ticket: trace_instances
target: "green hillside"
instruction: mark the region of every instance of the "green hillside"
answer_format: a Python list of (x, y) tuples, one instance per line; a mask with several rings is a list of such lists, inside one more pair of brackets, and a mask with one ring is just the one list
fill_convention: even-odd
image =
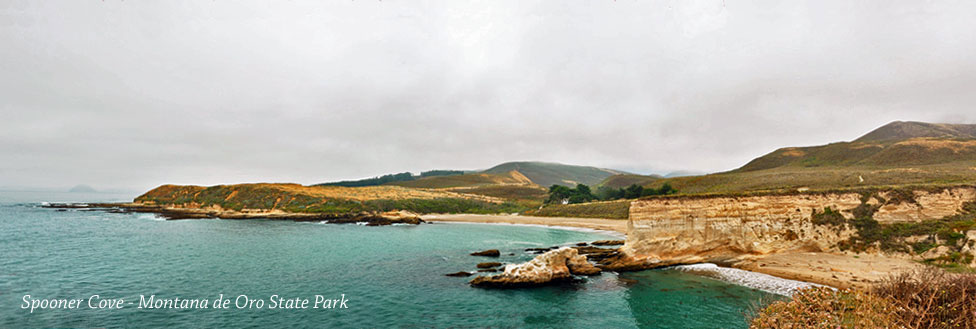
[(496, 166), (484, 171), (484, 173), (494, 174), (507, 173), (512, 171), (516, 171), (520, 173), (536, 184), (542, 186), (547, 187), (555, 184), (567, 186), (574, 186), (577, 184), (584, 184), (594, 186), (598, 184), (610, 176), (625, 173), (620, 171), (586, 166), (567, 165), (563, 164), (542, 162), (508, 162)]
[(314, 184), (316, 186), (332, 186), (355, 187), (375, 186), (399, 182), (411, 181), (424, 178), (435, 177), (459, 175), (462, 175), (466, 172), (457, 170), (433, 170), (423, 172), (419, 175), (415, 175), (409, 172), (405, 172), (396, 174), (389, 174), (376, 177), (356, 180), (348, 180), (333, 182)]
[(976, 125), (948, 124), (935, 124), (915, 122), (894, 122), (875, 130), (852, 142), (840, 142), (820, 146), (783, 148), (753, 160), (742, 167), (728, 172), (699, 176), (672, 178), (645, 183), (645, 186), (668, 182), (684, 194), (741, 192), (746, 191), (785, 190), (802, 188), (819, 189), (852, 188), (873, 186), (926, 185), (938, 185), (968, 183), (976, 182)]
[(608, 177), (598, 184), (599, 187), (621, 188), (625, 188), (633, 184), (644, 186), (646, 186), (658, 180), (662, 179), (662, 177), (654, 175), (621, 174)]
[(447, 188), (466, 187), (485, 186), (490, 185), (531, 184), (531, 181), (517, 173), (500, 173), (496, 174), (476, 173), (468, 173), (470, 174), (445, 176), (430, 177), (409, 181), (405, 181), (388, 183), (387, 185), (392, 185), (415, 188)]

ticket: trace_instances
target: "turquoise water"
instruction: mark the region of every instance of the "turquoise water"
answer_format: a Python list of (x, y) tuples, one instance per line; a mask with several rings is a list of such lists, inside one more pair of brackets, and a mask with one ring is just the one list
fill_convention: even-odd
[[(608, 238), (605, 234), (548, 228), (473, 224), (434, 224), (376, 227), (255, 220), (205, 220), (161, 221), (150, 215), (76, 211), (61, 212), (37, 207), (37, 203), (12, 203), (7, 200), (0, 210), (0, 327), (139, 327), (174, 326), (188, 327), (243, 326), (442, 327), (493, 327), (736, 328), (747, 327), (743, 316), (757, 300), (773, 296), (767, 293), (676, 270), (659, 270), (597, 276), (577, 285), (518, 290), (487, 290), (468, 287), (468, 278), (447, 277), (442, 274), (471, 269), (484, 258), (468, 256), (471, 251), (493, 248), (502, 250), (501, 262), (519, 262), (531, 259), (522, 249)], [(235, 309), (233, 299), (229, 309), (137, 309), (140, 295), (168, 298), (213, 299), (220, 294), (232, 299), (242, 294), (266, 301), (262, 309)], [(96, 293), (104, 299), (120, 298), (133, 303), (120, 309), (22, 309), (25, 294), (38, 298), (85, 299)], [(269, 309), (271, 294), (287, 298), (346, 297), (348, 309)]]

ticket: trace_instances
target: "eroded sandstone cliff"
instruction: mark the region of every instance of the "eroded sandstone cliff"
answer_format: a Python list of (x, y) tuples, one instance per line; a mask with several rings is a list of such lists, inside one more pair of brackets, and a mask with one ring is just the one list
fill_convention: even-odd
[[(970, 204), (976, 201), (976, 187), (958, 187), (957, 188), (823, 193), (803, 193), (753, 196), (679, 197), (637, 200), (631, 203), (627, 242), (621, 249), (621, 256), (607, 269), (631, 269), (704, 262), (728, 263), (775, 253), (794, 251), (836, 251), (854, 248), (859, 251), (895, 251), (909, 255), (923, 252), (941, 244), (961, 249), (962, 253), (945, 252), (940, 257), (951, 255), (964, 263), (972, 258), (966, 233), (972, 226), (956, 225), (949, 218), (971, 210)], [(909, 223), (923, 223), (920, 227), (933, 226), (932, 232), (924, 232)], [(953, 219), (966, 224), (966, 219)], [(910, 224), (897, 226), (893, 223)]]

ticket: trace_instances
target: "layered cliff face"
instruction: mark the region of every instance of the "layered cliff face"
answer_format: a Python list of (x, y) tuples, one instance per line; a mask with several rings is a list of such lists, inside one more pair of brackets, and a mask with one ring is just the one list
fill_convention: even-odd
[[(876, 236), (886, 231), (877, 228), (893, 223), (907, 223), (939, 219), (961, 213), (966, 204), (976, 200), (976, 188), (961, 187), (951, 189), (922, 191), (890, 191), (726, 197), (696, 197), (637, 200), (631, 203), (627, 242), (621, 250), (624, 256), (618, 266), (625, 268), (665, 266), (675, 264), (706, 262), (731, 262), (751, 257), (790, 251), (830, 251), (859, 242), (862, 248), (876, 248), (895, 245)], [(911, 249), (907, 242), (899, 242), (898, 248)], [(933, 239), (937, 240), (942, 233), (932, 232)], [(889, 239), (901, 239), (900, 235)]]
[[(931, 191), (917, 190), (912, 192), (913, 202), (907, 202), (889, 203), (880, 207), (874, 215), (874, 219), (882, 223), (911, 222), (939, 219), (956, 214), (960, 211), (964, 203), (976, 200), (976, 188), (954, 188), (938, 191)], [(891, 200), (893, 192), (887, 191), (878, 193), (880, 197)]]

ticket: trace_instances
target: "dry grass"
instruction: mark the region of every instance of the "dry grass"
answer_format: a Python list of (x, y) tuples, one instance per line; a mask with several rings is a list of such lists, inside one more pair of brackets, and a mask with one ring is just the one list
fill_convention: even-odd
[(906, 328), (959, 328), (972, 329), (976, 328), (976, 275), (958, 274), (947, 273), (932, 267), (916, 272), (904, 273), (890, 277), (876, 288), (873, 294), (892, 301), (898, 308), (898, 324)]
[(868, 292), (853, 290), (834, 291), (826, 288), (815, 288), (798, 292), (791, 301), (776, 302), (763, 309), (751, 322), (751, 328), (902, 328), (911, 329), (934, 328), (976, 329), (976, 275), (947, 273), (935, 268), (926, 269), (892, 276), (876, 286), (875, 290)]
[(773, 303), (761, 311), (757, 317), (752, 320), (751, 328), (801, 329), (810, 328), (896, 328), (895, 306), (889, 301), (885, 299), (854, 290), (845, 290), (835, 291), (828, 288), (813, 288), (800, 291), (793, 296), (792, 300)]
[[(359, 201), (380, 200), (386, 199), (393, 200), (418, 199), (458, 198), (497, 202), (504, 201), (498, 199), (481, 196), (445, 191), (433, 190), (413, 189), (396, 186), (378, 186), (356, 187), (326, 186), (306, 186), (295, 184), (258, 183), (214, 186), (209, 188), (227, 189), (230, 193), (224, 201), (232, 199), (241, 194), (253, 191), (265, 191), (271, 193), (276, 193), (292, 195), (300, 195), (317, 198), (336, 199)], [(184, 194), (191, 197), (208, 188), (196, 186), (163, 185), (146, 193), (144, 196), (171, 197), (177, 194)]]
[(654, 184), (669, 183), (685, 195), (757, 192), (794, 192), (801, 187), (813, 190), (857, 189), (891, 187), (916, 186), (944, 186), (976, 183), (976, 174), (973, 169), (974, 160), (958, 162), (911, 166), (860, 166), (828, 167), (808, 167), (788, 166), (764, 170), (729, 172), (698, 176), (670, 178), (655, 182)]
[(540, 203), (548, 197), (548, 190), (537, 185), (490, 185), (488, 186), (464, 187), (458, 188), (446, 189), (449, 191), (466, 194), (480, 195), (510, 200), (532, 200)]
[(547, 205), (541, 209), (530, 210), (525, 212), (526, 215), (550, 217), (566, 217), (589, 218), (621, 219), (626, 220), (629, 216), (630, 200), (618, 200), (614, 201), (607, 201), (560, 205), (553, 204)]

